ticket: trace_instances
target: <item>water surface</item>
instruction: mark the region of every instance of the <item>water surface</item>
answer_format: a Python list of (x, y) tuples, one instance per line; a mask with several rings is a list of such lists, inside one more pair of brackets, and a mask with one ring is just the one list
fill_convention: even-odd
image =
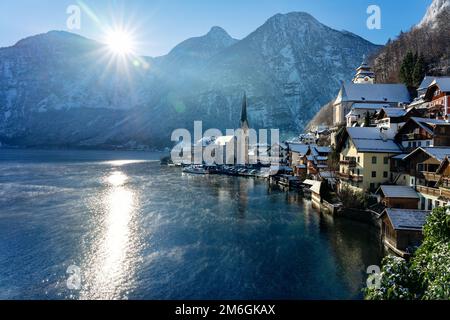
[[(359, 299), (365, 282), (367, 266), (380, 263), (381, 253), (376, 234), (370, 227), (356, 222), (324, 216), (312, 209), (309, 201), (304, 200), (294, 192), (288, 193), (269, 187), (265, 181), (221, 176), (196, 176), (182, 175), (179, 169), (159, 166), (159, 154), (138, 152), (0, 150), (0, 298), (5, 299)], [(81, 273), (81, 288), (73, 291), (67, 288), (68, 266), (78, 266)]]

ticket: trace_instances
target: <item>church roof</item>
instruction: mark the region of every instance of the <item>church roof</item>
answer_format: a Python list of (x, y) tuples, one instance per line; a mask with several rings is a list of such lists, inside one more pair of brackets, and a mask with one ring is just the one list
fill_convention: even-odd
[(342, 101), (368, 102), (393, 103), (397, 103), (401, 102), (403, 103), (410, 102), (410, 96), (408, 90), (404, 84), (368, 84), (348, 83), (344, 83), (342, 90)]

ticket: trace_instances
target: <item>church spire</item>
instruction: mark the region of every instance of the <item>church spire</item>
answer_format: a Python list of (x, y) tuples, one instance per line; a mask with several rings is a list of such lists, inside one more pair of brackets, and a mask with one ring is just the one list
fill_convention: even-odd
[(247, 97), (245, 92), (244, 95), (242, 106), (241, 114), (240, 125), (241, 129), (246, 130), (250, 129), (249, 128), (248, 118), (247, 111)]
[(375, 74), (372, 69), (367, 62), (366, 57), (366, 55), (363, 56), (363, 61), (360, 66), (361, 67), (357, 68), (357, 72), (352, 82), (354, 83), (363, 84), (373, 84), (375, 81)]

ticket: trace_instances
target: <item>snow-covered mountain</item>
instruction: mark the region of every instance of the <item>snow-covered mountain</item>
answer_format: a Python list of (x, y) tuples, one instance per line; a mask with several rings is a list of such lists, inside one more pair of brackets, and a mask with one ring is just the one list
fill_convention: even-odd
[(450, 0), (433, 0), (432, 4), (431, 4), (422, 20), (418, 25), (419, 29), (421, 27), (429, 26), (433, 28), (437, 27), (437, 18), (445, 11), (449, 11), (450, 9)]
[(249, 99), (249, 118), (253, 127), (279, 128), (287, 132), (297, 132), (311, 119), (320, 107), (336, 94), (341, 82), (350, 79), (363, 56), (375, 52), (377, 46), (349, 32), (334, 30), (322, 24), (307, 13), (277, 14), (243, 40), (232, 39), (221, 27), (214, 27), (205, 36), (188, 39), (177, 46), (166, 56), (154, 58), (145, 57), (125, 63), (113, 60), (104, 46), (96, 42), (70, 33), (54, 31), (22, 40), (12, 47), (0, 49), (0, 143), (33, 146), (75, 146), (110, 147), (119, 145), (131, 147), (141, 144), (155, 146), (170, 145), (170, 133), (177, 128), (192, 128), (193, 120), (203, 120), (205, 128), (233, 128), (238, 125), (242, 95), (245, 90)]

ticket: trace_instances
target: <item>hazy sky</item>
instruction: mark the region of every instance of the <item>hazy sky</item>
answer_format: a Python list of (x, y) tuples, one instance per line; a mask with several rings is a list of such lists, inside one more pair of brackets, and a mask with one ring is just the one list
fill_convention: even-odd
[[(103, 36), (102, 27), (123, 23), (133, 28), (135, 37), (139, 42), (138, 53), (153, 56), (165, 54), (177, 44), (190, 37), (204, 35), (212, 26), (219, 25), (234, 37), (240, 39), (246, 36), (275, 14), (296, 11), (304, 11), (310, 13), (321, 22), (335, 29), (351, 31), (377, 44), (384, 44), (388, 38), (394, 38), (401, 30), (405, 31), (421, 20), (432, 0), (108, 0), (0, 0), (0, 47), (11, 46), (22, 38), (51, 30), (65, 30), (77, 33), (90, 38), (101, 40)], [(81, 10), (81, 30), (68, 30), (66, 24), (68, 16), (66, 12), (68, 5), (78, 5), (89, 10)], [(381, 8), (382, 30), (369, 30), (366, 25), (368, 15), (366, 11), (368, 6), (374, 4)]]

